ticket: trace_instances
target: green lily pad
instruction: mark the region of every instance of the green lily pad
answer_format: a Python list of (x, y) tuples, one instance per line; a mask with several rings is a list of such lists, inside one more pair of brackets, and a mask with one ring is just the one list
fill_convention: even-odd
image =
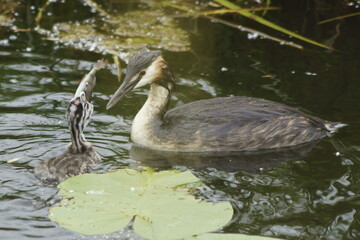
[(51, 220), (58, 222), (61, 226), (80, 233), (90, 235), (104, 234), (117, 231), (126, 226), (134, 218), (133, 228), (136, 233), (148, 239), (163, 239), (167, 240), (185, 238), (219, 229), (230, 221), (234, 212), (229, 202), (219, 203), (214, 203), (202, 201), (193, 197), (188, 191), (195, 187), (204, 185), (190, 172), (167, 171), (155, 172), (148, 169), (141, 172), (129, 169), (123, 169), (104, 174), (85, 174), (73, 177), (59, 184), (59, 193), (64, 198), (59, 206), (51, 207), (49, 216)]

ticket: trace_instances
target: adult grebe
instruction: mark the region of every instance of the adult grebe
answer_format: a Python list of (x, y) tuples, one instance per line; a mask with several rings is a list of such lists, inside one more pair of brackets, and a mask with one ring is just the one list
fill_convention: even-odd
[(148, 148), (175, 151), (236, 151), (270, 149), (297, 145), (317, 140), (330, 135), (335, 129), (335, 124), (304, 113), (295, 108), (263, 99), (247, 97), (222, 97), (192, 102), (173, 109), (167, 112), (167, 108), (174, 85), (174, 78), (168, 67), (168, 63), (163, 58), (160, 51), (151, 51), (144, 47), (129, 60), (126, 76), (123, 83), (107, 104), (107, 109), (111, 108), (127, 93), (134, 88), (138, 88), (150, 83), (150, 92), (146, 102), (134, 119), (131, 130), (131, 139), (135, 143)]
[(84, 76), (76, 91), (74, 98), (70, 102), (67, 109), (66, 114), (71, 136), (71, 142), (67, 147), (65, 151), (62, 155), (46, 160), (35, 166), (34, 172), (37, 177), (43, 180), (58, 182), (75, 175), (81, 174), (90, 171), (93, 166), (100, 162), (101, 158), (94, 149), (91, 143), (87, 142), (83, 134), (83, 131), (90, 119), (93, 110), (93, 106), (91, 102), (92, 98), (92, 92), (96, 82), (95, 73), (107, 65), (106, 61), (102, 60), (94, 65), (94, 66), (90, 72)]

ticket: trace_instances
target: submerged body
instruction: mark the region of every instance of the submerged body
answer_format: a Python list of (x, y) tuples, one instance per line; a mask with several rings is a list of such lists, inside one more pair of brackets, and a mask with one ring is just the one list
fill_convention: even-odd
[(94, 65), (93, 69), (86, 75), (84, 77), (78, 87), (74, 97), (70, 102), (67, 109), (66, 116), (68, 122), (71, 135), (71, 142), (67, 147), (65, 151), (62, 155), (46, 160), (35, 166), (34, 172), (37, 177), (42, 180), (58, 182), (70, 177), (80, 174), (88, 172), (98, 163), (101, 161), (101, 157), (94, 149), (91, 143), (87, 142), (83, 134), (84, 129), (90, 120), (91, 115), (93, 111), (93, 106), (91, 102), (92, 92), (95, 85), (95, 72), (105, 67), (107, 63), (104, 61), (100, 61)]
[(91, 145), (84, 152), (80, 153), (71, 153), (71, 146), (68, 146), (64, 153), (61, 155), (44, 161), (37, 165), (34, 170), (36, 176), (40, 179), (44, 181), (57, 182), (64, 180), (70, 177), (84, 173), (90, 172), (93, 167), (101, 161), (101, 158)]
[(330, 135), (334, 128), (334, 124), (304, 113), (295, 108), (262, 99), (246, 97), (225, 97), (196, 101), (173, 109), (167, 112), (167, 109), (174, 83), (173, 76), (169, 70), (166, 62), (159, 51), (151, 51), (143, 49), (130, 59), (125, 80), (108, 104), (108, 108), (112, 106), (132, 89), (149, 84), (151, 85), (148, 99), (135, 118), (132, 125), (131, 134), (132, 141), (142, 146), (154, 149), (176, 151), (240, 151), (269, 149), (293, 146), (308, 142), (315, 141)]

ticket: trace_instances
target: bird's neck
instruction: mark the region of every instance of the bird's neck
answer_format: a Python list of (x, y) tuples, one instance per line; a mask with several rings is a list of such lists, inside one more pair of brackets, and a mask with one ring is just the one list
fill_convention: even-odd
[(165, 113), (166, 113), (168, 106), (170, 100), (171, 94), (170, 90), (160, 85), (156, 84), (151, 84), (149, 93), (148, 98), (143, 106), (136, 116), (133, 123), (137, 124), (138, 123), (142, 125), (148, 123), (148, 122), (159, 121), (161, 122)]
[(145, 103), (134, 119), (132, 124), (131, 133), (131, 138), (133, 142), (143, 145), (147, 145), (146, 141), (156, 137), (156, 133), (158, 133), (161, 125), (163, 121), (163, 118), (167, 110), (171, 95), (171, 91), (174, 84), (170, 81), (164, 81), (166, 85), (162, 85), (155, 83), (151, 84), (149, 93), (147, 101)]
[(69, 146), (71, 153), (76, 154), (84, 153), (91, 145), (89, 142), (87, 142), (83, 134), (83, 130), (82, 127), (77, 124), (73, 123), (69, 125), (69, 127), (71, 135), (71, 143)]

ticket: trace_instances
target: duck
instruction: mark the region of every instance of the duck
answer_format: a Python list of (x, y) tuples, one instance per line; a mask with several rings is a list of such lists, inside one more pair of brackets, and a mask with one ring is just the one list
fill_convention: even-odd
[(51, 158), (41, 162), (35, 166), (34, 171), (36, 177), (43, 181), (54, 182), (59, 182), (73, 176), (89, 172), (93, 167), (101, 161), (101, 157), (95, 150), (92, 144), (85, 139), (83, 132), (89, 122), (93, 112), (92, 95), (96, 82), (95, 74), (99, 70), (104, 68), (108, 65), (106, 60), (101, 60), (94, 65), (90, 72), (83, 77), (73, 97), (68, 105), (65, 115), (68, 123), (71, 137), (71, 141), (61, 155)]
[(296, 146), (302, 144), (315, 141), (332, 135), (338, 128), (338, 123), (327, 121), (303, 112), (296, 108), (272, 101), (253, 97), (239, 96), (219, 97), (191, 102), (169, 110), (168, 107), (175, 84), (175, 78), (160, 50), (151, 50), (144, 47), (129, 59), (125, 77), (123, 82), (108, 102), (106, 108), (110, 109), (128, 93), (133, 90), (150, 84), (148, 98), (133, 120), (131, 128), (131, 139), (136, 145), (146, 148), (165, 151), (206, 152), (239, 151), (252, 151)]

